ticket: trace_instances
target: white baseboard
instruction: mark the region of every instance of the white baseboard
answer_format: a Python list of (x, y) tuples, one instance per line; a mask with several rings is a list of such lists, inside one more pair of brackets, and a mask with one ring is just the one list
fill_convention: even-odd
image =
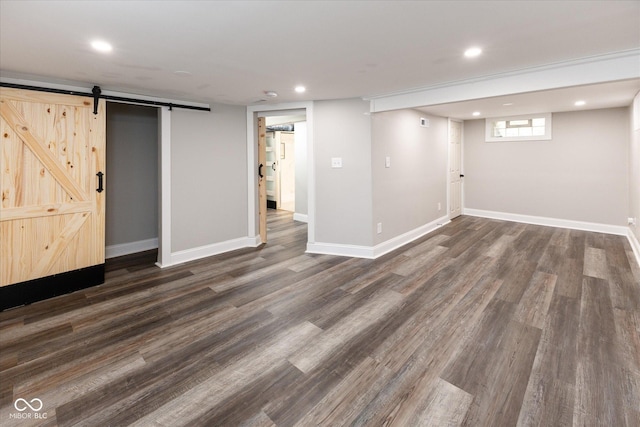
[(627, 232), (628, 228), (624, 226), (618, 226), (606, 224), (585, 222), (545, 217), (534, 216), (499, 212), (465, 208), (463, 214), (465, 215), (503, 220), (531, 224), (572, 229), (618, 235), (627, 236)]
[(262, 241), (260, 235), (258, 235), (251, 237), (252, 236), (247, 237), (249, 244), (247, 247), (256, 247), (262, 244)]
[(449, 223), (450, 221), (448, 216), (444, 216), (403, 234), (390, 239), (373, 247), (374, 258), (377, 258), (405, 245)]
[(107, 259), (144, 251), (158, 248), (158, 238), (149, 239), (133, 242), (106, 246), (105, 251), (105, 257)]
[(308, 215), (306, 214), (294, 213), (293, 218), (294, 221), (305, 222), (303, 223), (308, 223)]
[(629, 241), (631, 247), (634, 254), (639, 267), (640, 267), (640, 243), (630, 228), (629, 227), (627, 237)]
[(260, 240), (259, 236), (255, 237), (246, 237), (234, 239), (203, 246), (171, 253), (170, 263), (161, 265), (162, 268), (184, 263), (234, 250), (250, 247), (258, 247)]
[(447, 216), (443, 217), (398, 236), (392, 238), (375, 246), (366, 246), (326, 243), (307, 243), (307, 252), (312, 253), (372, 259), (377, 258), (390, 252), (412, 241), (417, 239), (450, 222)]
[(373, 247), (369, 246), (327, 243), (315, 242), (317, 243), (307, 243), (307, 247), (306, 252), (309, 253), (330, 255), (351, 257), (372, 259), (374, 258)]

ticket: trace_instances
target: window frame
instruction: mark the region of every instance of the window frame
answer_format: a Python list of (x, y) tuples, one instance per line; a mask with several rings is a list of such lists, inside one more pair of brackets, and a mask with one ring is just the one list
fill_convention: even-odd
[[(485, 118), (485, 142), (508, 142), (531, 141), (537, 141), (552, 140), (552, 113), (541, 113), (539, 114), (532, 114), (512, 116)], [(511, 136), (499, 137), (493, 136), (494, 123), (502, 121), (506, 122), (520, 120), (527, 120), (532, 124), (534, 119), (538, 119), (543, 117), (545, 120), (545, 133), (542, 135), (520, 136)], [(523, 126), (508, 126), (504, 129), (519, 128), (523, 128)], [(534, 126), (528, 126), (532, 128)]]

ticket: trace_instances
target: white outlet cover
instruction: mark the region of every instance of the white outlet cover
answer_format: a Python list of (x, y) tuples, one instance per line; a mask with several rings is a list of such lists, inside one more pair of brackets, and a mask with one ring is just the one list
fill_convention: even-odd
[(335, 158), (331, 158), (331, 167), (334, 168), (342, 168), (342, 158), (340, 157), (333, 157)]

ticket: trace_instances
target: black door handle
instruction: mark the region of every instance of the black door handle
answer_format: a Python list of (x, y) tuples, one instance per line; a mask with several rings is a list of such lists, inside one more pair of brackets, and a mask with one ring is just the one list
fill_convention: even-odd
[(460, 177), (463, 178), (464, 176), (464, 174), (460, 174)]
[(104, 174), (102, 172), (98, 172), (96, 175), (98, 178), (98, 187), (96, 191), (99, 193), (100, 193), (104, 190), (103, 187), (103, 178)]
[(258, 174), (260, 178), (263, 178), (264, 176), (262, 172), (262, 169), (264, 165), (262, 164), (260, 164), (258, 170)]

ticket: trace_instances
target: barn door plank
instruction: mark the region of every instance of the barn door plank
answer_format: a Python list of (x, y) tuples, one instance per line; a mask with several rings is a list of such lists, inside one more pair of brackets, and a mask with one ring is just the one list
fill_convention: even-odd
[(64, 227), (58, 236), (48, 245), (42, 250), (38, 263), (31, 272), (31, 279), (41, 277), (49, 274), (51, 268), (56, 262), (71, 240), (78, 232), (86, 221), (89, 216), (89, 213), (82, 213), (74, 214), (72, 218)]
[(17, 134), (24, 143), (47, 169), (52, 174), (54, 178), (73, 199), (79, 201), (84, 201), (88, 199), (86, 192), (82, 189), (77, 181), (68, 175), (67, 171), (65, 170), (47, 147), (45, 141), (35, 135), (30, 131), (28, 123), (18, 110), (14, 107), (5, 99), (0, 99), (0, 114)]
[(87, 201), (88, 202), (65, 203), (49, 204), (45, 205), (8, 208), (3, 210), (0, 218), (0, 222), (6, 221), (10, 221), (18, 219), (27, 219), (66, 214), (71, 214), (85, 212), (91, 212), (93, 208), (93, 202)]

